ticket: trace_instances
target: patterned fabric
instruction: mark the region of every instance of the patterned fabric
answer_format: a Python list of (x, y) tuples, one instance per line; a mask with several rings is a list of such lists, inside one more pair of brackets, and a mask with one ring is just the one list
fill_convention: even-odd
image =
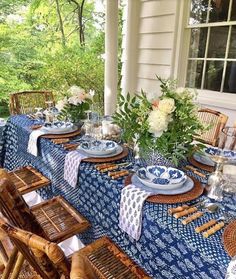
[(64, 171), (64, 178), (72, 187), (76, 187), (80, 163), (81, 163), (82, 159), (86, 158), (87, 156), (82, 154), (78, 151), (72, 151), (68, 153), (65, 158)]
[[(121, 193), (124, 183), (124, 179), (113, 180), (107, 175), (96, 170), (95, 165), (91, 163), (81, 162), (79, 169), (78, 187), (72, 188), (64, 179), (64, 165), (65, 157), (68, 152), (63, 149), (61, 145), (55, 145), (49, 139), (39, 138), (38, 143), (39, 157), (26, 153), (30, 131), (29, 127), (35, 122), (24, 116), (13, 116), (9, 120), (4, 131), (4, 152), (5, 156), (4, 167), (10, 170), (28, 164), (34, 167), (51, 180), (52, 184), (39, 190), (40, 195), (45, 199), (57, 195), (61, 195), (85, 217), (93, 225), (85, 233), (78, 235), (85, 245), (102, 236), (107, 235), (153, 278), (160, 279), (224, 279), (230, 258), (225, 251), (222, 241), (222, 229), (207, 239), (203, 238), (201, 234), (196, 234), (194, 228), (201, 225), (210, 219), (220, 217), (225, 211), (236, 214), (236, 196), (225, 195), (222, 204), (222, 208), (213, 214), (205, 214), (200, 218), (187, 226), (183, 225), (180, 219), (175, 219), (167, 213), (168, 208), (182, 204), (173, 205), (145, 202), (143, 206), (143, 220), (140, 240), (135, 240), (119, 228), (119, 213)], [(126, 159), (119, 162), (127, 161), (132, 163), (130, 169), (137, 167), (131, 153)], [(188, 173), (204, 184), (206, 180), (189, 171)], [(188, 203), (190, 205), (206, 197), (202, 197)]]
[(141, 190), (134, 185), (130, 184), (122, 189), (121, 194), (120, 210), (119, 219), (119, 226), (121, 229), (127, 233), (136, 240), (139, 240), (141, 234), (142, 224), (142, 213), (143, 205), (147, 197), (148, 197), (152, 194), (145, 191)]
[(36, 156), (38, 155), (38, 150), (37, 145), (38, 139), (41, 135), (45, 134), (45, 132), (39, 129), (39, 130), (32, 131), (29, 138), (28, 146), (27, 151), (33, 155)]
[(233, 258), (232, 259), (227, 269), (227, 271), (225, 279), (235, 279), (236, 277), (236, 256)]

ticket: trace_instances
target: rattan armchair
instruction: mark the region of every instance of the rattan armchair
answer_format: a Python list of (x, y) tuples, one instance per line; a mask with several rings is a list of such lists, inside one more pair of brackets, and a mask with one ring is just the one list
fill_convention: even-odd
[(16, 226), (27, 230), (42, 236), (46, 238), (47, 240), (59, 243), (60, 242), (86, 230), (90, 226), (87, 220), (60, 196), (51, 199), (38, 204), (30, 208), (26, 203), (12, 182), (8, 177), (0, 179), (0, 209), (3, 215), (9, 219)]
[(207, 108), (203, 108), (198, 111), (198, 116), (203, 125), (209, 126), (209, 128), (206, 132), (200, 133), (200, 136), (196, 139), (204, 143), (209, 144), (213, 146), (218, 146), (219, 140), (219, 136), (221, 131), (225, 126), (228, 119), (228, 116), (225, 115), (217, 111), (212, 110)]
[[(110, 240), (106, 237), (101, 238), (90, 245), (73, 254), (71, 264), (57, 244), (48, 241), (41, 237), (11, 225), (4, 219), (0, 217), (0, 229), (9, 237), (13, 240), (17, 248), (20, 252), (17, 259), (21, 258), (21, 262), (30, 256), (35, 262), (40, 275), (45, 279), (57, 279), (61, 278), (68, 279), (91, 279), (100, 278), (104, 279), (109, 278), (117, 279), (119, 278), (134, 279), (149, 278), (141, 268), (139, 267)], [(19, 274), (21, 266), (18, 264), (19, 260), (12, 260), (4, 273), (4, 278), (11, 279), (11, 273)], [(31, 279), (30, 275), (28, 275), (27, 279)], [(16, 255), (16, 249), (14, 252)]]
[(46, 102), (48, 101), (52, 101), (55, 106), (55, 103), (52, 91), (40, 91), (34, 90), (36, 91), (24, 91), (10, 94), (10, 112), (12, 115), (21, 114), (27, 114), (34, 113), (36, 107), (39, 107), (44, 109), (47, 108)]

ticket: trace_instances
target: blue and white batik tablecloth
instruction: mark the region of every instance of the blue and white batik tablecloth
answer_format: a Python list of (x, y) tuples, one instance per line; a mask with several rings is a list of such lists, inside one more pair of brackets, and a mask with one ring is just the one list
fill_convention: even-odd
[[(182, 225), (181, 221), (174, 219), (166, 212), (172, 205), (145, 202), (143, 209), (143, 222), (140, 240), (136, 241), (121, 230), (118, 225), (119, 221), (119, 211), (121, 192), (124, 183), (123, 179), (113, 180), (105, 174), (102, 174), (95, 169), (94, 164), (81, 162), (77, 187), (72, 187), (64, 180), (63, 173), (65, 157), (67, 153), (61, 146), (53, 144), (50, 140), (39, 138), (39, 155), (35, 157), (27, 152), (27, 148), (30, 131), (29, 126), (34, 123), (25, 116), (14, 116), (9, 119), (5, 131), (5, 158), (4, 167), (10, 170), (20, 166), (29, 164), (36, 168), (52, 181), (51, 186), (39, 191), (44, 198), (49, 198), (53, 195), (61, 195), (66, 199), (91, 222), (92, 226), (88, 231), (80, 235), (81, 240), (86, 244), (104, 235), (108, 235), (115, 242), (137, 263), (153, 278), (168, 279), (224, 279), (230, 259), (223, 247), (221, 239), (222, 231), (218, 232), (208, 239), (204, 239), (201, 234), (194, 233), (194, 227), (201, 224), (214, 217), (218, 217), (222, 210), (230, 210), (236, 212), (236, 197), (225, 197), (223, 209), (212, 215), (206, 215), (195, 222), (186, 226)], [(132, 160), (131, 155), (127, 160)]]

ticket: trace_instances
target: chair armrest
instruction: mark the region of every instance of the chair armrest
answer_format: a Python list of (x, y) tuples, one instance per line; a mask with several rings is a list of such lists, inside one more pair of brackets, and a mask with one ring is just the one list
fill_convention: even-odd
[(73, 252), (71, 266), (70, 279), (97, 279), (97, 277), (93, 269), (87, 259), (85, 255), (81, 255), (79, 251), (78, 251), (74, 253)]

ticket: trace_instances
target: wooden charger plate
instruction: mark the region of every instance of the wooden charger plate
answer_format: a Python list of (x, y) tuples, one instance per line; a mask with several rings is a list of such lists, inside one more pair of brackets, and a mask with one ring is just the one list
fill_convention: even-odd
[[(81, 129), (78, 129), (72, 132), (59, 134), (49, 134), (41, 135), (42, 138), (53, 139), (54, 139), (71, 138), (76, 136), (80, 134), (81, 133)], [(43, 126), (41, 125), (33, 125), (30, 127), (32, 130), (36, 130), (41, 128)]]
[(204, 170), (208, 172), (213, 172), (215, 168), (213, 166), (209, 166), (201, 163), (197, 161), (192, 157), (189, 157), (188, 160), (192, 165), (200, 169)]
[(227, 225), (224, 231), (223, 235), (223, 239), (224, 247), (229, 256), (232, 257), (236, 255), (236, 220)]
[(104, 163), (108, 162), (117, 161), (122, 159), (128, 156), (129, 150), (128, 152), (128, 148), (124, 147), (123, 146), (123, 151), (119, 154), (112, 157), (92, 157), (81, 160), (84, 162), (99, 163)]
[(77, 130), (72, 132), (60, 134), (47, 134), (40, 136), (43, 138), (51, 139), (66, 138), (71, 138), (77, 136), (81, 133), (81, 130), (79, 129)]
[[(191, 178), (194, 182), (194, 186), (191, 190), (187, 192), (182, 194), (170, 195), (164, 195), (158, 194), (147, 198), (147, 201), (154, 203), (168, 203), (170, 204), (181, 203), (193, 200), (197, 198), (202, 194), (204, 189), (203, 188), (201, 185), (201, 183), (194, 178), (192, 176)], [(131, 184), (131, 180), (132, 174), (125, 179), (125, 186)]]

